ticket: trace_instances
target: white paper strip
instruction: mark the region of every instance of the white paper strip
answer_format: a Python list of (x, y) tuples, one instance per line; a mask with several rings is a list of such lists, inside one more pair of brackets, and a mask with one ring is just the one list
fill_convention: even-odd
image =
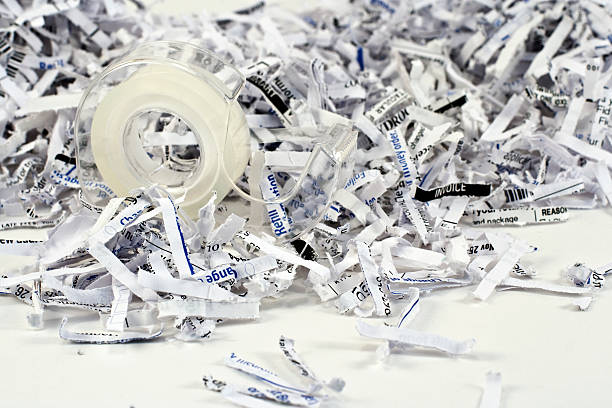
[(479, 408), (497, 408), (500, 406), (501, 398), (501, 374), (498, 372), (488, 372), (486, 375), (485, 384)]
[(436, 349), (451, 354), (459, 355), (469, 353), (472, 349), (475, 343), (474, 339), (462, 341), (457, 341), (437, 335), (422, 332), (405, 328), (401, 328), (382, 326), (373, 326), (358, 320), (356, 325), (357, 331), (363, 336), (389, 340), (420, 347), (431, 348)]

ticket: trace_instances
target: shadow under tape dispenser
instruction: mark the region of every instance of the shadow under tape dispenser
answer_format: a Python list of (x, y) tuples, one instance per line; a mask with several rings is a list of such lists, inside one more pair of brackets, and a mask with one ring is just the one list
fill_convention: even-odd
[[(126, 196), (131, 189), (154, 185), (163, 186), (174, 198), (185, 195), (181, 207), (189, 217), (197, 218), (199, 210), (216, 191), (218, 204), (233, 188), (243, 199), (264, 204), (276, 236), (282, 241), (294, 239), (308, 231), (326, 215), (333, 192), (352, 174), (351, 157), (356, 145), (356, 133), (346, 126), (333, 126), (318, 137), (308, 139), (309, 148), (297, 153), (302, 158), (291, 163), (290, 167), (267, 166), (261, 159), (267, 154), (260, 144), (252, 141), (244, 113), (236, 98), (246, 82), (240, 71), (208, 51), (188, 43), (171, 41), (157, 41), (139, 45), (113, 62), (94, 78), (81, 99), (75, 118), (75, 137), (77, 144), (77, 164), (83, 202), (102, 208), (113, 196)], [(254, 187), (247, 182), (249, 173), (258, 173), (263, 182)], [(285, 224), (280, 228), (274, 228), (277, 223)]]

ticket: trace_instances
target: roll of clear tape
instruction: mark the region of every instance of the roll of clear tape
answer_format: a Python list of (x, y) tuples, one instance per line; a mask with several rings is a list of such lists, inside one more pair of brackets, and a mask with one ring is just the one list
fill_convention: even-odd
[[(158, 183), (175, 196), (186, 194), (181, 208), (190, 216), (195, 218), (200, 207), (208, 201), (213, 191), (217, 191), (217, 201), (222, 200), (232, 187), (232, 182), (222, 175), (221, 160), (232, 161), (224, 164), (231, 172), (230, 176), (234, 181), (244, 173), (250, 154), (248, 148), (249, 130), (242, 109), (235, 100), (228, 104), (227, 100), (212, 88), (207, 81), (214, 78), (203, 78), (169, 65), (154, 64), (140, 69), (127, 80), (111, 89), (102, 99), (94, 114), (91, 130), (91, 145), (95, 163), (108, 186), (119, 196), (127, 195), (130, 189)], [(176, 186), (176, 176), (172, 170), (158, 167), (143, 148), (139, 135), (129, 128), (131, 123), (139, 114), (153, 111), (166, 112), (178, 117), (188, 125), (195, 136), (200, 150), (199, 166), (183, 184)], [(232, 148), (232, 154), (223, 154), (223, 149)], [(226, 145), (226, 138), (234, 142)]]

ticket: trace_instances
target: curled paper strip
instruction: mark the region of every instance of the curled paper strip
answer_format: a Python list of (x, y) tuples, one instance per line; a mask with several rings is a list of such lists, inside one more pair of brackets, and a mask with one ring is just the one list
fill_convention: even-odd
[(65, 316), (61, 322), (59, 330), (59, 335), (62, 339), (78, 343), (89, 343), (104, 344), (123, 343), (137, 341), (147, 341), (159, 337), (162, 333), (162, 329), (152, 330), (148, 333), (144, 332), (128, 331), (124, 331), (120, 333), (114, 332), (91, 331), (83, 332), (76, 332), (69, 330), (66, 326), (68, 320)]
[(464, 341), (457, 341), (444, 337), (438, 335), (421, 332), (411, 329), (381, 326), (377, 327), (368, 324), (362, 321), (358, 321), (356, 327), (358, 332), (363, 336), (384, 339), (408, 345), (436, 349), (451, 354), (457, 355), (470, 353), (475, 343), (475, 339), (471, 339)]

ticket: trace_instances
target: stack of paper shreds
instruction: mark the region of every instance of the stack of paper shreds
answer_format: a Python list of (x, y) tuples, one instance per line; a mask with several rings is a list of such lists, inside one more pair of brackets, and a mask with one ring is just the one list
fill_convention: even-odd
[[(388, 317), (386, 325), (356, 324), (360, 334), (385, 340), (381, 353), (413, 346), (435, 348), (451, 354), (469, 353), (475, 340), (458, 341), (406, 328), (418, 311), (419, 296), (443, 288), (473, 285), (475, 297), (483, 301), (501, 286), (583, 295), (575, 302), (584, 310), (612, 267), (578, 264), (568, 267), (561, 283), (539, 280), (521, 258), (537, 248), (515, 238), (479, 227), (564, 222), (573, 210), (607, 206), (612, 202), (611, 58), (612, 44), (612, 5), (604, 1), (513, 1), (447, 0), (443, 1), (359, 0), (297, 14), (259, 3), (231, 14), (171, 17), (152, 14), (135, 0), (35, 1), (0, 0), (1, 41), (0, 50), (0, 229), (51, 227), (46, 241), (0, 239), (0, 253), (35, 256), (38, 261), (17, 270), (3, 270), (2, 290), (32, 307), (29, 323), (41, 328), (45, 309), (62, 308), (66, 314), (59, 335), (69, 341), (101, 343), (141, 341), (164, 335), (193, 341), (214, 336), (215, 325), (231, 319), (258, 319), (260, 302), (279, 296), (299, 278), (324, 302), (335, 302), (339, 313)], [(297, 131), (305, 127), (325, 129), (338, 122), (359, 131), (352, 175), (335, 193), (324, 218), (307, 234), (288, 244), (275, 239), (271, 220), (261, 205), (250, 205), (232, 193), (218, 205), (204, 202), (197, 221), (183, 216), (179, 203), (159, 188), (145, 188), (112, 200), (99, 212), (80, 204), (72, 124), (79, 99), (91, 77), (139, 42), (161, 39), (187, 41), (212, 51), (244, 72), (248, 82), (239, 99), (251, 130), (252, 146), (262, 146), (264, 160), (275, 160), (313, 148)], [(230, 398), (279, 399), (294, 405), (310, 405), (319, 388), (341, 389), (337, 381), (322, 383), (307, 368), (299, 368), (315, 388), (286, 390), (291, 395), (279, 397), (277, 390), (224, 390)], [(102, 330), (79, 332), (66, 323), (73, 308), (99, 312)], [(277, 384), (283, 383), (267, 370), (232, 355), (227, 363)], [(290, 341), (280, 340), (286, 356), (297, 361)], [(225, 385), (208, 377), (206, 386), (220, 391)], [(291, 204), (309, 209), (309, 201), (297, 196)], [(257, 186), (259, 180), (244, 178), (237, 183)], [(287, 170), (283, 189), (297, 176)]]

